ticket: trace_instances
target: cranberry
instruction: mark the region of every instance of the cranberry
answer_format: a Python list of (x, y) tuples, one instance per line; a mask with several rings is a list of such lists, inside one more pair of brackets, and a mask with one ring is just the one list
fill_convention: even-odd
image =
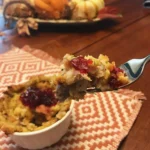
[(51, 89), (47, 89), (43, 91), (42, 91), (40, 99), (41, 99), (42, 104), (46, 105), (47, 106), (51, 106), (56, 104), (57, 103), (57, 99), (56, 99), (54, 94)]
[(29, 87), (25, 92), (21, 94), (20, 98), (22, 102), (25, 106), (29, 106), (31, 108), (35, 108), (40, 105), (43, 104), (47, 106), (51, 106), (56, 104), (57, 102), (57, 100), (54, 95), (51, 89), (41, 90), (35, 87)]
[(88, 65), (92, 63), (92, 60), (88, 59), (90, 60), (85, 59), (83, 56), (79, 56), (77, 57), (72, 59), (71, 62), (72, 66), (77, 70), (81, 72), (79, 73), (87, 73), (89, 68)]
[(22, 93), (20, 97), (20, 98), (22, 102), (25, 106), (31, 106), (29, 107), (33, 108), (40, 104), (40, 102), (39, 98), (40, 92), (38, 88), (33, 87), (29, 87), (26, 91), (27, 92)]
[(121, 87), (122, 83), (116, 79), (118, 78), (117, 75), (120, 71), (121, 72), (123, 73), (123, 70), (119, 68), (115, 67), (111, 72), (111, 77), (110, 77), (108, 82), (110, 86), (114, 89), (117, 89), (120, 85)]
[(123, 74), (123, 70), (119, 68), (115, 67), (111, 72), (115, 74), (120, 73), (118, 72), (122, 72)]
[(111, 76), (108, 81), (109, 84), (111, 88), (116, 89), (123, 84), (119, 81), (118, 81), (116, 76)]

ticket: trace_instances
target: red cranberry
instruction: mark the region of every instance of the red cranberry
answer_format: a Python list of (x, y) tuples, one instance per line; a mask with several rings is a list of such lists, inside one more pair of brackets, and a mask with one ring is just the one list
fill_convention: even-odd
[(56, 104), (58, 100), (56, 99), (54, 94), (51, 89), (47, 89), (43, 91), (42, 91), (40, 99), (42, 104), (46, 105), (47, 106), (51, 106)]
[(92, 60), (88, 60), (86, 59), (82, 56), (78, 56), (78, 57), (72, 59), (71, 62), (72, 66), (77, 70), (81, 72), (79, 73), (87, 73), (89, 68), (88, 65), (92, 63)]
[(112, 76), (110, 77), (108, 82), (111, 88), (116, 89), (122, 85), (122, 83), (116, 79), (118, 78), (114, 76)]
[(51, 106), (56, 104), (57, 102), (57, 100), (54, 95), (51, 89), (49, 89), (43, 90), (43, 91), (35, 87), (29, 87), (25, 92), (21, 94), (20, 98), (22, 102), (25, 106), (29, 106), (31, 108), (35, 108), (40, 105), (43, 104), (47, 106)]
[(111, 72), (115, 74), (120, 73), (118, 72), (122, 72), (123, 74), (123, 70), (119, 68), (115, 67)]
[(30, 106), (31, 108), (35, 108), (36, 106), (40, 104), (39, 96), (40, 94), (40, 90), (37, 88), (33, 87), (29, 87), (25, 92), (21, 94), (20, 98), (22, 102), (25, 106)]
[(121, 82), (116, 79), (118, 79), (117, 74), (120, 72), (124, 73), (123, 72), (123, 70), (119, 68), (115, 67), (111, 72), (111, 77), (110, 77), (108, 82), (110, 86), (114, 89), (116, 89), (120, 86), (123, 84)]

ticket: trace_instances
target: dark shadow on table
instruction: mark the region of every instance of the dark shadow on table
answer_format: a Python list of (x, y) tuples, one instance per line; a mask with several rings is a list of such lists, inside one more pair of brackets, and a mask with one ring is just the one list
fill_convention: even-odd
[(118, 150), (123, 150), (124, 145), (126, 140), (126, 136), (121, 142), (118, 148)]

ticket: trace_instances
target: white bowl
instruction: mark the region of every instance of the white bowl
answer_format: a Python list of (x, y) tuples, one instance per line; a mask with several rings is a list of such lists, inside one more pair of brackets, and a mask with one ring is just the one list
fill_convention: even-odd
[(69, 126), (70, 125), (71, 113), (72, 112), (74, 103), (72, 99), (72, 101), (70, 107), (70, 109), (63, 118), (52, 125), (43, 129), (37, 131), (29, 132), (16, 132), (11, 135), (10, 135), (12, 139), (18, 146), (29, 149), (40, 149), (45, 147), (50, 146), (55, 143), (59, 141), (64, 134), (66, 133)]

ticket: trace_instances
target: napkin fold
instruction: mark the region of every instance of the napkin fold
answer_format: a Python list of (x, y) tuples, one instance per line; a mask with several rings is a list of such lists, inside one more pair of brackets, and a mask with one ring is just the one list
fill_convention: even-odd
[[(116, 150), (122, 140), (126, 137), (130, 130), (134, 122), (137, 117), (143, 102), (146, 99), (143, 93), (139, 91), (134, 91), (127, 89), (120, 89), (122, 90), (114, 91), (102, 92), (90, 94), (86, 94), (84, 99), (80, 100), (79, 102), (75, 102), (75, 105), (72, 113), (71, 124), (67, 132), (63, 138), (59, 142), (52, 146), (43, 150)], [(2, 97), (2, 92), (6, 90), (7, 86), (24, 82), (31, 76), (43, 74), (47, 74), (51, 75), (60, 71), (59, 66), (60, 61), (55, 59), (44, 52), (40, 50), (30, 48), (29, 46), (26, 46), (21, 49), (15, 47), (10, 51), (6, 53), (0, 55), (0, 92)], [(6, 136), (4, 132), (0, 131), (0, 150), (20, 150), (23, 149), (19, 147), (12, 141), (11, 141), (10, 137)]]

